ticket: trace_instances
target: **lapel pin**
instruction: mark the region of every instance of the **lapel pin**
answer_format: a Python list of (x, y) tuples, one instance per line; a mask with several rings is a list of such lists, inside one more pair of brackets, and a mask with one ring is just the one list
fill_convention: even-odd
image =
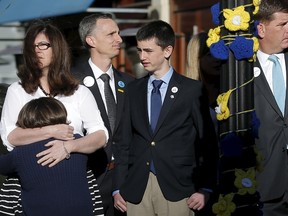
[(171, 88), (172, 93), (177, 93), (178, 92), (178, 88), (176, 87), (172, 87), (172, 90)]
[(118, 86), (122, 88), (124, 88), (125, 87), (125, 83), (122, 81), (118, 81)]
[(94, 85), (95, 81), (93, 77), (91, 76), (86, 76), (83, 80), (83, 84), (88, 87), (90, 87)]
[(122, 89), (117, 89), (117, 91), (123, 93), (125, 91)]
[(253, 68), (254, 72), (254, 77), (258, 77), (260, 75), (261, 71), (259, 67), (255, 67)]

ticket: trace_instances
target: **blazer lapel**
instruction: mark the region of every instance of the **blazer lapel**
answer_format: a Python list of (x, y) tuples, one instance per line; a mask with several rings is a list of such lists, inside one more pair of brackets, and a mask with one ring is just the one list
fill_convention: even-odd
[(115, 86), (117, 102), (117, 109), (116, 113), (117, 113), (115, 125), (115, 130), (118, 128), (121, 117), (123, 112), (124, 102), (124, 95), (127, 85), (124, 80), (123, 80), (121, 75), (120, 72), (113, 68), (114, 76)]
[(89, 76), (93, 77), (94, 81), (95, 81), (94, 85), (88, 87), (92, 93), (96, 101), (101, 114), (101, 116), (105, 125), (110, 132), (111, 135), (111, 130), (109, 125), (109, 121), (105, 106), (103, 100), (98, 86), (97, 83), (96, 79), (92, 70), (90, 66), (87, 61), (87, 64), (85, 65), (86, 69), (83, 71), (85, 71), (87, 76)]
[(287, 117), (288, 117), (288, 53), (285, 52), (284, 55), (285, 55), (286, 71), (286, 91), (285, 106), (285, 111), (284, 116)]
[(257, 58), (257, 62), (256, 60), (255, 64), (254, 71), (255, 69), (255, 68), (259, 68), (260, 70), (261, 71), (259, 76), (255, 77), (254, 81), (255, 87), (259, 89), (259, 93), (261, 93), (266, 99), (273, 108), (279, 115), (279, 116), (283, 116), (281, 111), (278, 106), (273, 94), (267, 81), (263, 71)]
[(135, 111), (137, 125), (141, 125), (142, 126), (138, 129), (141, 130), (143, 135), (150, 138), (153, 134), (151, 129), (149, 120), (148, 109), (151, 109), (148, 106), (147, 100), (148, 86), (149, 75), (148, 75), (142, 79), (139, 79), (138, 82), (137, 86), (131, 91), (137, 91), (137, 99), (135, 96), (134, 100), (135, 98), (134, 104), (130, 104), (130, 106), (133, 106)]
[(179, 95), (179, 91), (181, 91), (181, 88), (179, 80), (179, 75), (174, 71), (169, 83), (165, 97), (160, 114), (157, 124), (154, 134), (156, 134), (159, 129), (163, 123), (165, 119), (171, 108), (177, 99), (178, 95)]

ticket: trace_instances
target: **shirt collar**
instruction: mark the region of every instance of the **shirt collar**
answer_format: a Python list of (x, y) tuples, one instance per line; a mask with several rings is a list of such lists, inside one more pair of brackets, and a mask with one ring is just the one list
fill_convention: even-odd
[[(170, 66), (170, 67), (167, 73), (162, 77), (161, 78), (161, 79), (164, 83), (168, 85), (169, 82), (172, 76), (174, 70), (173, 67)], [(149, 78), (148, 84), (151, 85), (152, 85), (152, 82), (156, 79), (154, 75), (152, 74)]]
[(111, 80), (115, 79), (114, 78), (113, 70), (112, 65), (112, 63), (110, 66), (108, 70), (107, 71), (103, 71), (92, 62), (91, 58), (89, 58), (88, 62), (92, 69), (94, 75), (96, 79), (99, 79), (102, 74), (105, 73), (109, 75)]
[[(258, 50), (257, 55), (257, 57), (261, 65), (264, 65), (268, 60), (270, 64), (271, 61), (269, 60), (268, 59), (270, 55), (265, 53), (260, 50)], [(278, 57), (278, 59), (280, 59), (284, 58), (284, 54), (282, 53), (278, 53), (276, 54), (272, 54)]]

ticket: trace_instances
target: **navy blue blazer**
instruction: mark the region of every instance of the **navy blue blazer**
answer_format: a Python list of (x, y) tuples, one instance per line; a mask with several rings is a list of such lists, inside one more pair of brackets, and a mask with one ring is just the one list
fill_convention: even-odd
[(126, 201), (133, 203), (139, 203), (142, 199), (148, 180), (150, 169), (150, 162), (153, 158), (157, 174), (156, 176), (162, 192), (167, 200), (176, 201), (189, 197), (195, 192), (201, 188), (214, 188), (216, 184), (218, 153), (218, 145), (212, 121), (210, 116), (207, 96), (204, 92), (203, 85), (198, 81), (190, 79), (181, 75), (174, 71), (170, 81), (156, 128), (154, 134), (151, 133), (147, 108), (147, 88), (149, 76), (144, 77), (129, 84), (127, 94), (127, 100), (123, 117), (123, 123), (122, 138), (119, 143), (119, 147), (120, 157), (116, 159), (114, 190), (120, 189), (120, 193)]

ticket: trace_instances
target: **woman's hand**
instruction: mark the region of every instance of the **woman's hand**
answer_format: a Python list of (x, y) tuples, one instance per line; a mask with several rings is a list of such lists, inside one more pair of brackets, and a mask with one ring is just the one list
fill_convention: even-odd
[(56, 124), (58, 125), (54, 125), (46, 126), (48, 131), (49, 131), (50, 137), (48, 138), (52, 137), (56, 139), (66, 140), (70, 140), (74, 139), (74, 128), (72, 126), (65, 124)]
[(65, 150), (63, 141), (59, 140), (53, 140), (55, 141), (51, 141), (44, 145), (47, 147), (49, 147), (49, 148), (41, 152), (36, 155), (37, 158), (41, 158), (37, 161), (37, 163), (42, 165), (43, 166), (49, 165), (47, 166), (52, 167), (54, 166), (64, 159), (66, 158), (67, 154), (66, 150)]

